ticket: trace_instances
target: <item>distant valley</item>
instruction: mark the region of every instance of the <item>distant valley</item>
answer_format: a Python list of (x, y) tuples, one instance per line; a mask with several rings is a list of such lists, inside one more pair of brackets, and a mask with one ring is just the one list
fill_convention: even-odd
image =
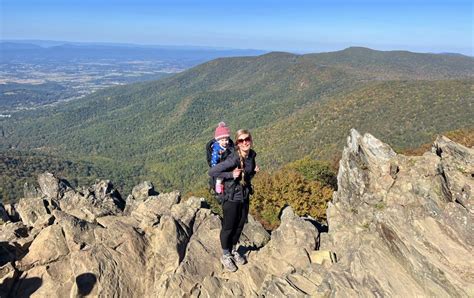
[(174, 47), (102, 44), (30, 41), (33, 43), (13, 41), (0, 42), (0, 117), (9, 118), (11, 113), (19, 110), (32, 109), (44, 105), (81, 98), (96, 91), (107, 87), (145, 81), (156, 80), (180, 72), (203, 62), (220, 57), (254, 55), (263, 53), (263, 51), (251, 50), (228, 50)]

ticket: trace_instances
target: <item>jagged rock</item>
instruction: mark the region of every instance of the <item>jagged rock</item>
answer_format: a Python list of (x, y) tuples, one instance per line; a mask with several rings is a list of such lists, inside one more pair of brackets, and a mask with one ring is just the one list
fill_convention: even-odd
[(16, 209), (20, 217), (22, 222), (26, 225), (33, 227), (37, 221), (41, 224), (44, 223), (44, 219), (50, 215), (52, 210), (56, 209), (56, 202), (54, 201), (41, 198), (22, 198), (17, 205)]
[(146, 270), (146, 240), (143, 234), (120, 216), (99, 217), (100, 224), (92, 224), (61, 211), (55, 210), (54, 215), (57, 220), (55, 224), (44, 229), (37, 237), (31, 245), (28, 254), (18, 262), (18, 266), (23, 272), (13, 292), (15, 296), (25, 295), (27, 288), (23, 280), (41, 280), (41, 286), (35, 290), (35, 295), (42, 296), (49, 296), (53, 293), (60, 296), (82, 295), (86, 292), (96, 296), (143, 296), (146, 278), (140, 278)]
[(172, 206), (179, 203), (180, 199), (180, 192), (172, 192), (167, 194), (161, 194), (157, 196), (150, 196), (147, 200), (138, 203), (133, 211), (132, 210), (130, 216), (136, 219), (140, 222), (140, 228), (145, 229), (159, 223), (160, 217), (165, 214), (171, 214), (171, 210)]
[(42, 193), (33, 185), (27, 182), (25, 182), (23, 189), (23, 194), (24, 198), (32, 198), (41, 197)]
[(35, 265), (42, 265), (51, 263), (67, 255), (69, 252), (62, 228), (58, 225), (53, 225), (47, 227), (40, 232), (29, 248), (28, 254), (18, 262), (18, 267), (21, 271), (25, 271), (31, 268)]
[(457, 144), (445, 137), (442, 136), (437, 138), (433, 145), (433, 151), (441, 158), (441, 162), (439, 166), (439, 171), (443, 182), (442, 187), (443, 192), (446, 198), (461, 205), (471, 213), (474, 213), (474, 203), (471, 198), (474, 194), (474, 190), (472, 186), (474, 175), (474, 150)]
[(95, 192), (86, 191), (85, 193), (70, 191), (65, 193), (59, 203), (60, 209), (72, 215), (90, 222), (95, 222), (97, 218), (110, 215), (117, 215), (122, 213), (122, 211), (114, 199), (111, 198), (110, 195), (103, 195), (97, 198)]
[(21, 222), (7, 222), (7, 223), (0, 225), (0, 238), (3, 242), (3, 240), (8, 241), (18, 240), (18, 238), (26, 237), (28, 236), (29, 230), (27, 226), (26, 226)]
[(192, 296), (217, 297), (245, 297), (245, 292), (244, 292), (240, 283), (234, 281), (230, 281), (226, 279), (220, 278), (213, 276), (206, 276), (201, 284), (193, 291)]
[[(60, 209), (81, 219), (91, 222), (95, 222), (97, 218), (112, 215), (117, 215), (122, 214), (122, 212), (125, 207), (125, 202), (118, 191), (113, 186), (108, 179), (99, 181), (91, 187), (76, 191), (69, 187), (62, 195), (60, 200), (58, 200)], [(64, 180), (66, 184), (68, 182)]]
[(185, 201), (178, 204), (173, 204), (171, 208), (171, 214), (175, 220), (179, 221), (186, 229), (191, 229), (193, 221), (195, 217), (196, 213), (203, 205), (204, 199), (195, 197), (191, 197)]
[(152, 183), (148, 181), (145, 181), (135, 186), (132, 190), (132, 194), (129, 195), (126, 200), (126, 205), (124, 210), (124, 214), (130, 215), (132, 211), (136, 209), (139, 204), (144, 201), (151, 197), (159, 195), (157, 191), (156, 192)]
[(290, 281), (280, 277), (276, 276), (269, 275), (266, 279), (263, 284), (262, 289), (259, 293), (259, 296), (266, 297), (305, 297), (309, 294), (299, 289), (293, 285)]
[(152, 262), (148, 268), (149, 273), (155, 283), (153, 283), (146, 287), (150, 289), (150, 294), (164, 289), (155, 289), (155, 285), (160, 285), (164, 283), (167, 283), (179, 266), (186, 254), (187, 245), (190, 237), (177, 221), (168, 215), (164, 215), (161, 219), (159, 226), (156, 227), (150, 235), (151, 255)]
[(38, 175), (38, 183), (40, 187), (41, 193), (45, 196), (51, 199), (60, 199), (64, 193), (68, 188), (71, 188), (69, 184), (64, 180), (62, 180), (56, 177), (51, 173), (46, 172), (42, 174)]
[(135, 186), (132, 190), (132, 195), (135, 200), (137, 200), (141, 201), (145, 200), (150, 196), (154, 195), (158, 195), (158, 193), (154, 190), (154, 186), (151, 182), (147, 181), (145, 181)]
[[(124, 202), (108, 180), (100, 181), (91, 187), (80, 190), (48, 187), (44, 198), (23, 198), (17, 206), (22, 222), (8, 222), (0, 226), (0, 280), (14, 282), (7, 285), (10, 296), (70, 297), (95, 296), (157, 297), (242, 296), (306, 297), (441, 296), (474, 297), (474, 261), (469, 258), (473, 251), (474, 225), (472, 208), (473, 170), (474, 150), (456, 144), (445, 138), (438, 138), (431, 151), (420, 157), (407, 157), (397, 154), (387, 145), (368, 134), (362, 136), (353, 129), (340, 161), (338, 188), (328, 209), (328, 232), (318, 231), (321, 226), (309, 218), (299, 218), (290, 207), (283, 210), (280, 226), (270, 235), (250, 216), (241, 238), (240, 249), (247, 257), (248, 263), (239, 267), (237, 272), (231, 273), (224, 270), (220, 262), (221, 250), (219, 238), (222, 220), (203, 205), (203, 199), (194, 197), (182, 201), (178, 192), (153, 196), (147, 183), (136, 187), (135, 193)], [(47, 175), (50, 184), (55, 185), (54, 179)]]
[(118, 191), (114, 188), (112, 183), (108, 180), (101, 180), (92, 186), (91, 190), (94, 194), (97, 199), (106, 204), (113, 204), (119, 208), (120, 210), (124, 210), (125, 206), (125, 202)]
[[(333, 200), (327, 211), (329, 227), (329, 243), (324, 245), (336, 253), (338, 263), (330, 267), (323, 283), (334, 296), (370, 295), (391, 296), (472, 296), (474, 292), (474, 277), (471, 272), (474, 264), (470, 258), (464, 258), (472, 253), (473, 214), (452, 198), (452, 185), (460, 185), (452, 182), (446, 183), (453, 175), (442, 175), (448, 167), (442, 164), (453, 165), (449, 159), (456, 155), (447, 152), (462, 152), (457, 159), (458, 165), (468, 168), (469, 161), (473, 156), (472, 150), (450, 142), (438, 143), (435, 147), (442, 148), (448, 143), (448, 150), (444, 150), (440, 157), (432, 153), (426, 153), (420, 157), (407, 157), (395, 154), (389, 147), (367, 134), (362, 137), (353, 129), (343, 154), (338, 175), (338, 191), (334, 193)], [(474, 187), (472, 177), (460, 184)], [(472, 200), (469, 196), (463, 202)]]
[(223, 271), (219, 259), (221, 254), (221, 250), (219, 240), (220, 224), (220, 219), (215, 215), (211, 214), (210, 210), (201, 209), (197, 212), (193, 228), (193, 232), (186, 247), (185, 255), (178, 267), (174, 271), (167, 275), (162, 276), (158, 283), (155, 283), (155, 288), (153, 294), (162, 297), (188, 295), (192, 293), (196, 285), (201, 283), (204, 277), (214, 275)]
[(240, 238), (240, 244), (249, 248), (256, 249), (260, 248), (266, 245), (270, 240), (270, 235), (260, 223), (258, 222), (249, 214), (248, 221), (244, 227), (242, 234)]
[(291, 207), (287, 206), (283, 211), (280, 219), (281, 221), (280, 225), (271, 235), (271, 239), (265, 247), (264, 247), (256, 254), (255, 259), (263, 263), (265, 267), (266, 271), (276, 276), (280, 276), (292, 271), (295, 268), (303, 268), (309, 266), (311, 262), (309, 255), (310, 252), (316, 249), (319, 233), (315, 226), (308, 221), (304, 220), (296, 215)]
[(9, 262), (15, 261), (23, 256), (27, 251), (28, 247), (34, 239), (34, 236), (24, 224), (20, 222), (8, 222), (0, 226), (0, 266)]

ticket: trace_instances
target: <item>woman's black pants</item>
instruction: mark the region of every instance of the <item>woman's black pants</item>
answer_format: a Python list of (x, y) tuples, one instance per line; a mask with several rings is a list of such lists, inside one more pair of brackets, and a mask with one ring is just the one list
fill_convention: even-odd
[(245, 224), (247, 221), (249, 210), (249, 201), (247, 200), (242, 202), (225, 201), (222, 206), (223, 210), (223, 216), (222, 227), (221, 231), (220, 236), (221, 245), (222, 249), (226, 249), (231, 250), (233, 245), (237, 244)]

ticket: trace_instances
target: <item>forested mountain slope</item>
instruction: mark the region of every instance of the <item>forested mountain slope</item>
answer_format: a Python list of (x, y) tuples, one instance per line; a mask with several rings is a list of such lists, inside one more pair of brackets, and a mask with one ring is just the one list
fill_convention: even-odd
[(157, 81), (117, 87), (99, 91), (86, 98), (55, 107), (18, 113), (7, 119), (0, 119), (0, 147), (3, 151), (11, 149), (38, 150), (45, 153), (89, 161), (112, 171), (106, 176), (113, 178), (123, 169), (132, 176), (127, 180), (133, 184), (145, 178), (153, 181), (161, 188), (189, 189), (189, 185), (204, 183), (207, 167), (204, 156), (204, 144), (212, 137), (214, 128), (219, 121), (225, 120), (233, 130), (244, 127), (253, 130), (259, 161), (264, 168), (273, 168), (308, 155), (317, 158), (327, 158), (339, 152), (349, 129), (353, 127), (385, 139), (396, 148), (414, 147), (427, 142), (437, 133), (462, 128), (474, 127), (473, 107), (474, 59), (470, 57), (402, 52), (384, 52), (361, 48), (350, 48), (339, 52), (303, 55), (284, 53), (271, 53), (255, 57), (224, 58), (211, 61), (174, 76)]

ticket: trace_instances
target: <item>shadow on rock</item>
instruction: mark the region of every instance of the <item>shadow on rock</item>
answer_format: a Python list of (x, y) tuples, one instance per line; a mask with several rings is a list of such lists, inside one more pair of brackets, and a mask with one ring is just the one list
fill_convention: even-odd
[(0, 297), (10, 297), (8, 296), (13, 286), (16, 279), (15, 275), (14, 277), (10, 277), (3, 279), (3, 280), (0, 284)]
[(328, 233), (329, 230), (327, 225), (320, 223), (314, 219), (310, 218), (304, 218), (304, 220), (309, 222), (315, 226), (319, 232), (320, 233)]
[(11, 297), (15, 297), (24, 298), (29, 297), (41, 287), (42, 283), (42, 279), (38, 277), (34, 277), (30, 278), (20, 278), (17, 283), (16, 287), (17, 289), (16, 293)]
[(253, 251), (258, 251), (259, 249), (258, 247), (254, 246), (246, 246), (240, 245), (237, 249), (238, 253), (242, 255), (246, 255), (248, 252)]
[(6, 263), (21, 259), (21, 257), (25, 254), (19, 245), (11, 245), (13, 244), (7, 242), (1, 241), (0, 244), (0, 267), (6, 264)]
[(94, 274), (90, 273), (83, 273), (85, 274), (78, 275), (76, 278), (76, 282), (78, 290), (78, 294), (83, 295), (88, 295), (92, 290), (97, 280), (96, 276)]

